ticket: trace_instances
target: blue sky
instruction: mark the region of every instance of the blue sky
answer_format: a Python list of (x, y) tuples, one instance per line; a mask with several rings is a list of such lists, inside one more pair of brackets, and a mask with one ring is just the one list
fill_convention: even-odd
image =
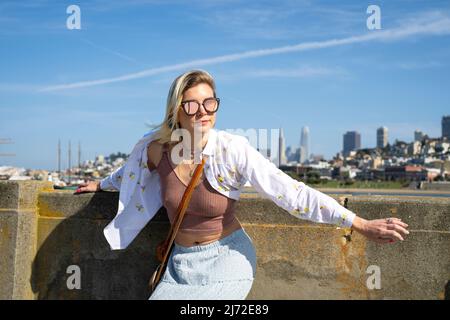
[[(361, 132), (363, 148), (376, 145), (376, 128), (382, 125), (388, 127), (390, 143), (396, 139), (412, 141), (415, 128), (436, 137), (441, 135), (441, 116), (450, 113), (450, 5), (448, 1), (313, 1), (299, 0), (259, 1), (237, 0), (183, 1), (167, 0), (15, 1), (1, 0), (0, 5), (0, 139), (11, 139), (12, 144), (0, 144), (0, 154), (12, 153), (16, 156), (0, 156), (0, 165), (52, 170), (56, 168), (56, 150), (58, 139), (62, 140), (63, 168), (67, 166), (67, 143), (72, 140), (72, 154), (76, 154), (78, 140), (82, 145), (82, 160), (119, 151), (129, 153), (137, 140), (148, 130), (146, 123), (159, 123), (163, 118), (167, 93), (172, 80), (181, 73), (192, 68), (201, 68), (210, 72), (215, 78), (221, 103), (216, 125), (218, 129), (284, 128), (287, 145), (299, 145), (301, 126), (310, 126), (311, 152), (330, 158), (342, 149), (342, 136), (348, 129)], [(81, 8), (81, 30), (68, 30), (66, 8), (73, 3)], [(381, 30), (368, 30), (366, 9), (373, 3), (381, 8)]]

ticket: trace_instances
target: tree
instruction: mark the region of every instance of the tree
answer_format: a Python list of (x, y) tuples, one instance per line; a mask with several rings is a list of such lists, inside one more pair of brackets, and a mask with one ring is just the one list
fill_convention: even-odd
[(110, 155), (109, 156), (108, 158), (110, 162), (114, 162), (117, 158), (123, 158), (125, 161), (128, 157), (128, 155), (124, 153), (118, 152), (115, 155), (114, 153)]
[(320, 181), (320, 173), (316, 171), (309, 171), (311, 172), (307, 172), (307, 183), (312, 184), (318, 184)]

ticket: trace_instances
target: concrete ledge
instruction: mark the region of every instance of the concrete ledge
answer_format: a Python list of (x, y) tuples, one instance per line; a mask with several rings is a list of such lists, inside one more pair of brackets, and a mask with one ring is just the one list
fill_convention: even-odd
[[(399, 216), (410, 225), (411, 235), (402, 243), (379, 245), (368, 241), (358, 234), (349, 235), (349, 230), (323, 224), (316, 224), (293, 217), (269, 200), (253, 196), (243, 196), (237, 205), (237, 216), (252, 239), (257, 252), (257, 275), (248, 299), (449, 299), (450, 258), (450, 199), (442, 198), (398, 197), (351, 197), (348, 202), (349, 208), (363, 217), (373, 219), (391, 216)], [(102, 233), (104, 227), (115, 215), (118, 203), (118, 192), (103, 192), (75, 195), (70, 191), (51, 191), (47, 188), (38, 188), (37, 196), (31, 196), (25, 202), (20, 200), (21, 183), (8, 185), (9, 190), (14, 189), (20, 194), (16, 198), (11, 190), (7, 200), (0, 200), (7, 208), (0, 208), (0, 268), (7, 271), (0, 273), (0, 297), (10, 299), (148, 299), (147, 282), (156, 265), (154, 250), (157, 243), (165, 237), (170, 225), (163, 207), (126, 250), (111, 251)], [(378, 266), (381, 272), (381, 289), (368, 289), (367, 284), (369, 266)], [(79, 266), (81, 273), (81, 289), (68, 290), (67, 281), (71, 275), (67, 268), (73, 265)], [(21, 205), (29, 209), (18, 210)], [(34, 250), (28, 251), (31, 242)], [(0, 191), (6, 187), (0, 183)]]
[(0, 186), (0, 271), (0, 299), (30, 299), (34, 297), (32, 293), (30, 279), (32, 270), (32, 264), (36, 251), (36, 234), (38, 226), (38, 218), (37, 201), (39, 193), (44, 190), (51, 190), (53, 185), (49, 182), (29, 181), (1, 181)]

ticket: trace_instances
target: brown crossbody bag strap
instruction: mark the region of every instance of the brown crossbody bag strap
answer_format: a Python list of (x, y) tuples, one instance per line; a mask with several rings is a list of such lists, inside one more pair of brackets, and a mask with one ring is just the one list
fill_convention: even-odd
[(161, 262), (153, 274), (150, 280), (149, 285), (152, 291), (154, 290), (159, 282), (161, 277), (164, 272), (167, 265), (167, 261), (173, 246), (174, 241), (188, 205), (192, 195), (193, 190), (195, 187), (199, 179), (203, 169), (206, 160), (202, 157), (202, 161), (196, 168), (192, 178), (188, 186), (185, 191), (177, 209), (176, 219), (172, 225), (168, 235), (166, 239), (157, 246), (156, 253), (157, 260)]

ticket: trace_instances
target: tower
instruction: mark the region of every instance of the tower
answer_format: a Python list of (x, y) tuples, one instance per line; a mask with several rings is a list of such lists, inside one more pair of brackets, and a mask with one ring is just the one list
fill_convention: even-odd
[(310, 145), (309, 136), (310, 132), (308, 126), (304, 126), (302, 129), (301, 133), (300, 148), (300, 157), (299, 161), (302, 165), (309, 157), (309, 143)]
[(388, 129), (384, 126), (377, 129), (377, 147), (381, 149), (385, 147), (387, 145), (388, 141)]
[(285, 165), (287, 161), (286, 162), (285, 145), (284, 133), (282, 128), (280, 128), (279, 135), (279, 142), (278, 147), (279, 145), (278, 160), (278, 166)]

